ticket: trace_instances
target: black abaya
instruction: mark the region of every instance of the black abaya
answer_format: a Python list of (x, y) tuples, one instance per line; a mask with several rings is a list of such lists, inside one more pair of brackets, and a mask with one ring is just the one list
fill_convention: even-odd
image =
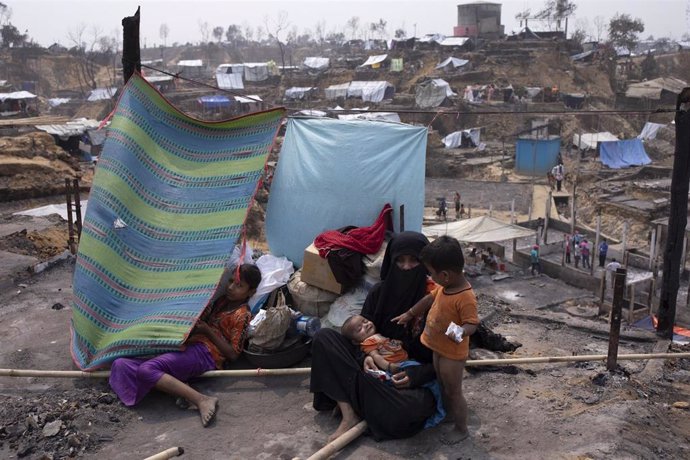
[[(319, 410), (327, 410), (335, 407), (335, 401), (347, 402), (351, 404), (356, 414), (366, 421), (373, 436), (376, 440), (403, 438), (411, 436), (423, 429), (427, 418), (436, 412), (436, 403), (433, 394), (428, 389), (419, 387), (400, 390), (365, 373), (362, 368), (363, 356), (360, 350), (337, 332), (329, 329), (321, 329), (314, 337), (312, 347), (312, 364), (310, 390), (314, 395), (314, 409)], [(410, 382), (414, 387), (421, 382)]]

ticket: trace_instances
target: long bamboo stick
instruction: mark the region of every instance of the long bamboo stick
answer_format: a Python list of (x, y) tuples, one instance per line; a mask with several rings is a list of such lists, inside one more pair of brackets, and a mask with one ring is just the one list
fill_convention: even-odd
[(181, 447), (173, 447), (161, 452), (146, 458), (143, 460), (167, 460), (174, 457), (180, 456), (184, 454), (184, 449)]
[(307, 460), (323, 460), (328, 458), (343, 448), (348, 444), (357, 438), (366, 431), (367, 427), (366, 421), (362, 421), (334, 440), (327, 444), (322, 448), (310, 456)]
[[(465, 366), (470, 367), (533, 364), (561, 363), (568, 362), (603, 361), (607, 360), (607, 355), (581, 355), (577, 356), (559, 356), (473, 360), (468, 360)], [(0, 369), (0, 376), (19, 377), (79, 378), (109, 378), (110, 371), (96, 371), (92, 372), (78, 371), (34, 370), (8, 369)], [(308, 375), (312, 368), (260, 369), (234, 370), (222, 370), (208, 371), (198, 377), (246, 377), (300, 375)], [(632, 354), (618, 355), (617, 360), (679, 359), (690, 358), (690, 352), (683, 353), (666, 353)]]

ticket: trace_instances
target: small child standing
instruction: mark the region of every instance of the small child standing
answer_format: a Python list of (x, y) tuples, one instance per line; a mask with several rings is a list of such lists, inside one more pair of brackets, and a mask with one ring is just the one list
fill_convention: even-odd
[[(370, 321), (360, 315), (353, 315), (344, 322), (341, 329), (342, 335), (360, 346), (360, 349), (371, 359), (378, 369), (385, 371), (389, 374), (396, 374), (400, 369), (398, 364), (408, 359), (408, 355), (402, 346), (402, 342), (398, 340), (387, 338), (382, 335), (377, 333), (375, 325)], [(365, 357), (365, 368), (372, 369), (371, 364), (371, 360), (368, 364)]]
[[(428, 311), (425, 328), (421, 337), (421, 342), (433, 351), (433, 361), (437, 376), (441, 383), (446, 407), (454, 418), (454, 429), (445, 435), (444, 442), (448, 444), (458, 443), (469, 436), (467, 425), (467, 403), (462, 392), (462, 382), (465, 364), (469, 354), (469, 336), (475, 332), (479, 323), (476, 298), (471, 286), (463, 274), (464, 260), (462, 248), (457, 240), (448, 236), (441, 236), (421, 250), (420, 258), (439, 287), (424, 297), (406, 312), (391, 321), (404, 324)], [(462, 336), (459, 342), (448, 334), (449, 327), (453, 323), (461, 327)]]
[(225, 360), (232, 361), (236, 360), (242, 352), (247, 329), (251, 316), (247, 302), (254, 293), (261, 280), (261, 273), (256, 265), (244, 264), (239, 267), (239, 280), (231, 281), (226, 290), (225, 295), (215, 301), (208, 312), (198, 322), (185, 343), (182, 350), (166, 353), (147, 360), (138, 358), (118, 358), (112, 364), (109, 382), (112, 389), (126, 406), (132, 406), (138, 403), (154, 388), (186, 400), (197, 408), (200, 414), (202, 426), (206, 426), (214, 419), (219, 399), (198, 392), (189, 385), (187, 381), (210, 370), (221, 369)]

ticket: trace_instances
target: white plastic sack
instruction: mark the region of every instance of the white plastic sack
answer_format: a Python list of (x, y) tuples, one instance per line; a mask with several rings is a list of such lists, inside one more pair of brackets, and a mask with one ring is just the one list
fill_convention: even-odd
[(331, 304), (339, 295), (324, 290), (301, 281), (301, 270), (297, 270), (288, 283), (288, 289), (293, 299), (296, 308), (305, 315), (322, 317), (327, 313)]
[(255, 294), (249, 299), (249, 305), (251, 309), (267, 294), (287, 283), (294, 271), (293, 264), (285, 257), (277, 257), (270, 254), (266, 254), (261, 256), (256, 262), (257, 267), (261, 270), (262, 278)]
[(367, 295), (367, 291), (361, 288), (356, 288), (337, 299), (331, 306), (327, 318), (328, 324), (338, 329), (342, 326), (346, 319), (353, 315), (360, 314)]

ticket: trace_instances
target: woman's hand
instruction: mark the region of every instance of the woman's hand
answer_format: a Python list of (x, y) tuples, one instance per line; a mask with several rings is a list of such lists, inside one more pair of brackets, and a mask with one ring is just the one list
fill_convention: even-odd
[(408, 310), (402, 314), (398, 316), (391, 319), (391, 322), (396, 323), (400, 325), (405, 325), (415, 317)]
[(369, 356), (367, 356), (364, 360), (363, 366), (363, 370), (366, 371), (374, 371), (379, 370), (374, 361), (373, 357)]
[(405, 370), (397, 373), (392, 376), (392, 383), (396, 388), (401, 389), (410, 388), (410, 380)]
[(197, 333), (202, 334), (207, 336), (212, 332), (212, 328), (204, 321), (203, 320), (199, 320), (195, 326), (193, 332), (193, 333)]

